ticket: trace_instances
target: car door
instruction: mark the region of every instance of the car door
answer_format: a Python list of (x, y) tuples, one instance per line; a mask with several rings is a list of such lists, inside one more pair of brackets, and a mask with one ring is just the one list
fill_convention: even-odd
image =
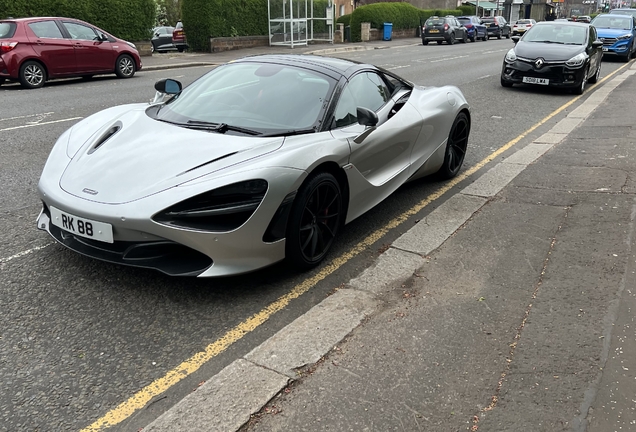
[(76, 60), (78, 73), (91, 73), (109, 71), (114, 70), (115, 64), (115, 53), (109, 41), (104, 41), (100, 40), (100, 36), (95, 29), (87, 25), (81, 23), (69, 21), (63, 21), (63, 25), (71, 37), (75, 50)]
[(462, 40), (463, 39), (467, 37), (467, 30), (455, 17), (453, 20), (454, 25), (455, 25), (459, 32), (458, 35), (458, 39)]
[(588, 40), (587, 45), (587, 53), (590, 59), (589, 76), (593, 76), (600, 64), (602, 60), (603, 53), (602, 46), (594, 47), (592, 42), (597, 41), (598, 37), (595, 26), (589, 26)]
[[(347, 173), (353, 185), (350, 198), (350, 214), (348, 220), (353, 219), (378, 203), (404, 183), (409, 177), (409, 161), (412, 148), (420, 132), (422, 119), (417, 111), (404, 109), (395, 114), (396, 104), (384, 79), (376, 71), (364, 71), (352, 77), (346, 84), (338, 101), (334, 116), (334, 127), (331, 132), (334, 138), (348, 141), (351, 151)], [(363, 134), (370, 131), (369, 127), (359, 124), (356, 111), (358, 107), (366, 108), (376, 113), (378, 117), (378, 123), (367, 136)]]
[(32, 34), (27, 34), (33, 50), (37, 56), (45, 65), (47, 69), (49, 77), (68, 75), (76, 72), (76, 62), (74, 48), (71, 40), (65, 38), (61, 30), (55, 20), (42, 20), (28, 23), (28, 27)]

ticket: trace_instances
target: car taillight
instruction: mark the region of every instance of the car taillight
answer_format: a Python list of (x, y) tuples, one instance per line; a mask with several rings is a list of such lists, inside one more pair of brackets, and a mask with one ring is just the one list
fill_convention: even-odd
[(0, 45), (0, 54), (3, 54), (8, 52), (12, 50), (17, 46), (18, 42), (1, 42)]
[(422, 26), (422, 31), (425, 31), (426, 30), (426, 26)]
[(448, 30), (449, 26), (448, 24), (444, 24), (444, 30)]
[(467, 24), (464, 26), (468, 29), (472, 28), (473, 27), (472, 24)]

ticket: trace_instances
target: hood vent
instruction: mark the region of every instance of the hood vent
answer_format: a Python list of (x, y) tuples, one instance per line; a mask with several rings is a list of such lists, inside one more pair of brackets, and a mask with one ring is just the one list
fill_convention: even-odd
[(239, 152), (234, 152), (227, 154), (217, 158), (204, 163), (189, 169), (177, 175), (177, 177), (195, 170), (218, 161), (234, 155), (238, 153)]
[(123, 127), (122, 123), (118, 121), (101, 136), (93, 145), (89, 150), (87, 154), (89, 155), (93, 153), (109, 140), (112, 136), (116, 134)]

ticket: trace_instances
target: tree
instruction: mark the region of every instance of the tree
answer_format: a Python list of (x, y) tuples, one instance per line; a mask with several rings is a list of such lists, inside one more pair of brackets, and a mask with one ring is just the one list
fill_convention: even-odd
[(181, 20), (181, 0), (155, 0), (157, 9), (157, 25), (161, 25), (174, 26), (177, 22)]

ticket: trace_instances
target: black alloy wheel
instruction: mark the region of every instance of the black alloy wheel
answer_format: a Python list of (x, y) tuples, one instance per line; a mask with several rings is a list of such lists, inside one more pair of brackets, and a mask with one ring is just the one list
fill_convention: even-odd
[(286, 257), (296, 266), (301, 269), (309, 269), (319, 264), (327, 254), (343, 222), (343, 201), (340, 187), (335, 177), (327, 172), (321, 172), (309, 178), (299, 191), (294, 202), (290, 215), (290, 221), (287, 228), (286, 245)]
[(499, 30), (499, 33), (497, 35), (497, 39), (501, 39), (502, 37), (501, 30)]
[(624, 62), (629, 62), (632, 56), (632, 51), (633, 47), (634, 46), (630, 45), (625, 56), (622, 56), (621, 59)]
[(449, 179), (455, 177), (461, 168), (465, 157), (470, 130), (470, 123), (466, 114), (462, 111), (456, 117), (450, 131), (443, 164), (437, 173), (438, 177), (442, 179)]
[(120, 78), (128, 78), (132, 77), (135, 73), (135, 64), (131, 56), (125, 54), (121, 54), (118, 58), (116, 62), (115, 71), (116, 75)]
[(448, 43), (450, 45), (454, 45), (455, 43), (455, 34), (453, 33), (451, 33), (449, 38)]
[(39, 62), (35, 61), (27, 61), (20, 66), (19, 75), (19, 79), (23, 87), (29, 89), (41, 88), (46, 80), (46, 72), (43, 66)]
[(510, 36), (510, 31), (509, 29), (506, 35), (506, 39), (510, 39), (511, 35)]
[(489, 35), (487, 29), (482, 40), (484, 41), (488, 41), (489, 39)]
[(472, 36), (469, 38), (471, 42), (476, 42), (477, 38), (477, 30), (475, 27), (475, 29)]
[(463, 37), (461, 41), (461, 42), (465, 44), (468, 41), (467, 32), (464, 32)]

